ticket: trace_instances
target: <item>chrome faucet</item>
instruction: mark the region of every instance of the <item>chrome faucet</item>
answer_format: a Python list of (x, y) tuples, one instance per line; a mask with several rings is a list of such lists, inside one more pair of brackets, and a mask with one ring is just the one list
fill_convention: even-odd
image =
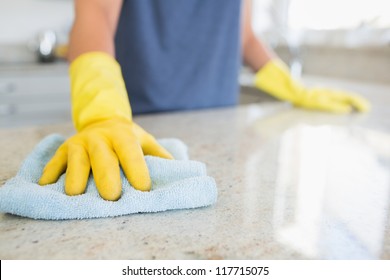
[(57, 40), (57, 38), (55, 32), (50, 30), (48, 30), (42, 32), (38, 34), (37, 39), (37, 52), (38, 58), (40, 62), (50, 62), (54, 61), (55, 57), (55, 51)]

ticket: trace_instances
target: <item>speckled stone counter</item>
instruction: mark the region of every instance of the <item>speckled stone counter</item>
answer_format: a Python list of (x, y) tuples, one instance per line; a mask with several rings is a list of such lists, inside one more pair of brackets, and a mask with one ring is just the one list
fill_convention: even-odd
[[(7, 214), (0, 213), (0, 259), (361, 259), (390, 259), (390, 92), (388, 86), (366, 87), (355, 83), (348, 86), (353, 90), (358, 89), (373, 102), (373, 111), (367, 115), (354, 114), (346, 116), (337, 116), (295, 109), (283, 103), (273, 102), (249, 105), (233, 108), (151, 115), (137, 117), (136, 121), (158, 138), (177, 137), (186, 142), (192, 159), (206, 162), (208, 173), (216, 179), (219, 195), (217, 203), (210, 207), (192, 210), (171, 211), (152, 214), (140, 214), (102, 219), (55, 221), (33, 220)], [(1, 155), (0, 160), (0, 184), (15, 175), (21, 162), (36, 144), (45, 136), (52, 133), (70, 135), (74, 132), (71, 123), (59, 125), (0, 130)]]

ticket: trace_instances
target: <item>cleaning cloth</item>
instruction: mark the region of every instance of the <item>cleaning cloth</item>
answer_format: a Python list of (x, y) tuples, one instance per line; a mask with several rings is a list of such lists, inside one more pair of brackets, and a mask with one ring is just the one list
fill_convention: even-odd
[(133, 189), (121, 170), (122, 190), (122, 197), (117, 201), (106, 201), (99, 196), (92, 175), (90, 175), (85, 194), (70, 197), (64, 193), (65, 174), (61, 176), (57, 182), (43, 187), (37, 184), (44, 167), (54, 154), (57, 149), (66, 139), (60, 135), (54, 134), (43, 139), (34, 149), (22, 164), (20, 169), (15, 177), (7, 181), (0, 189), (0, 212), (4, 212), (36, 219), (54, 219), (52, 220), (110, 217), (137, 213), (156, 212), (177, 209), (186, 209), (207, 206), (216, 202), (217, 196), (217, 189), (214, 179), (207, 176), (205, 163), (188, 160), (187, 147), (183, 142), (177, 139), (162, 139), (158, 142), (163, 146), (174, 156), (175, 160), (169, 160), (151, 156), (145, 156), (152, 182), (152, 189), (148, 193)]

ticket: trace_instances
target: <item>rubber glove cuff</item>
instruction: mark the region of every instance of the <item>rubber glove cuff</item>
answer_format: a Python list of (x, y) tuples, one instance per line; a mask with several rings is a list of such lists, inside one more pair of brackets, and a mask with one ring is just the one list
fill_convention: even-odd
[(87, 126), (93, 123), (110, 119), (117, 118), (131, 121), (131, 110), (126, 89), (122, 75), (120, 66), (116, 60), (111, 56), (103, 52), (88, 52), (77, 57), (71, 64), (69, 70), (71, 85), (72, 118), (77, 131), (80, 131)]
[(271, 60), (266, 64), (256, 73), (255, 78), (255, 86), (259, 89), (270, 94), (278, 99), (288, 101), (296, 105), (298, 102), (304, 98), (304, 86), (300, 83), (292, 78), (290, 74), (287, 66), (280, 59)]

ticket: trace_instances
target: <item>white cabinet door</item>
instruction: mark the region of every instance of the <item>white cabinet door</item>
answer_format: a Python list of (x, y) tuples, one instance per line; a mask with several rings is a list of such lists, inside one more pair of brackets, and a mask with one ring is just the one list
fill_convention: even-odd
[(70, 121), (70, 87), (66, 64), (59, 66), (42, 66), (38, 65), (34, 67), (27, 68), (13, 69), (9, 71), (5, 69), (0, 69), (0, 127), (9, 127), (25, 125), (35, 125)]

